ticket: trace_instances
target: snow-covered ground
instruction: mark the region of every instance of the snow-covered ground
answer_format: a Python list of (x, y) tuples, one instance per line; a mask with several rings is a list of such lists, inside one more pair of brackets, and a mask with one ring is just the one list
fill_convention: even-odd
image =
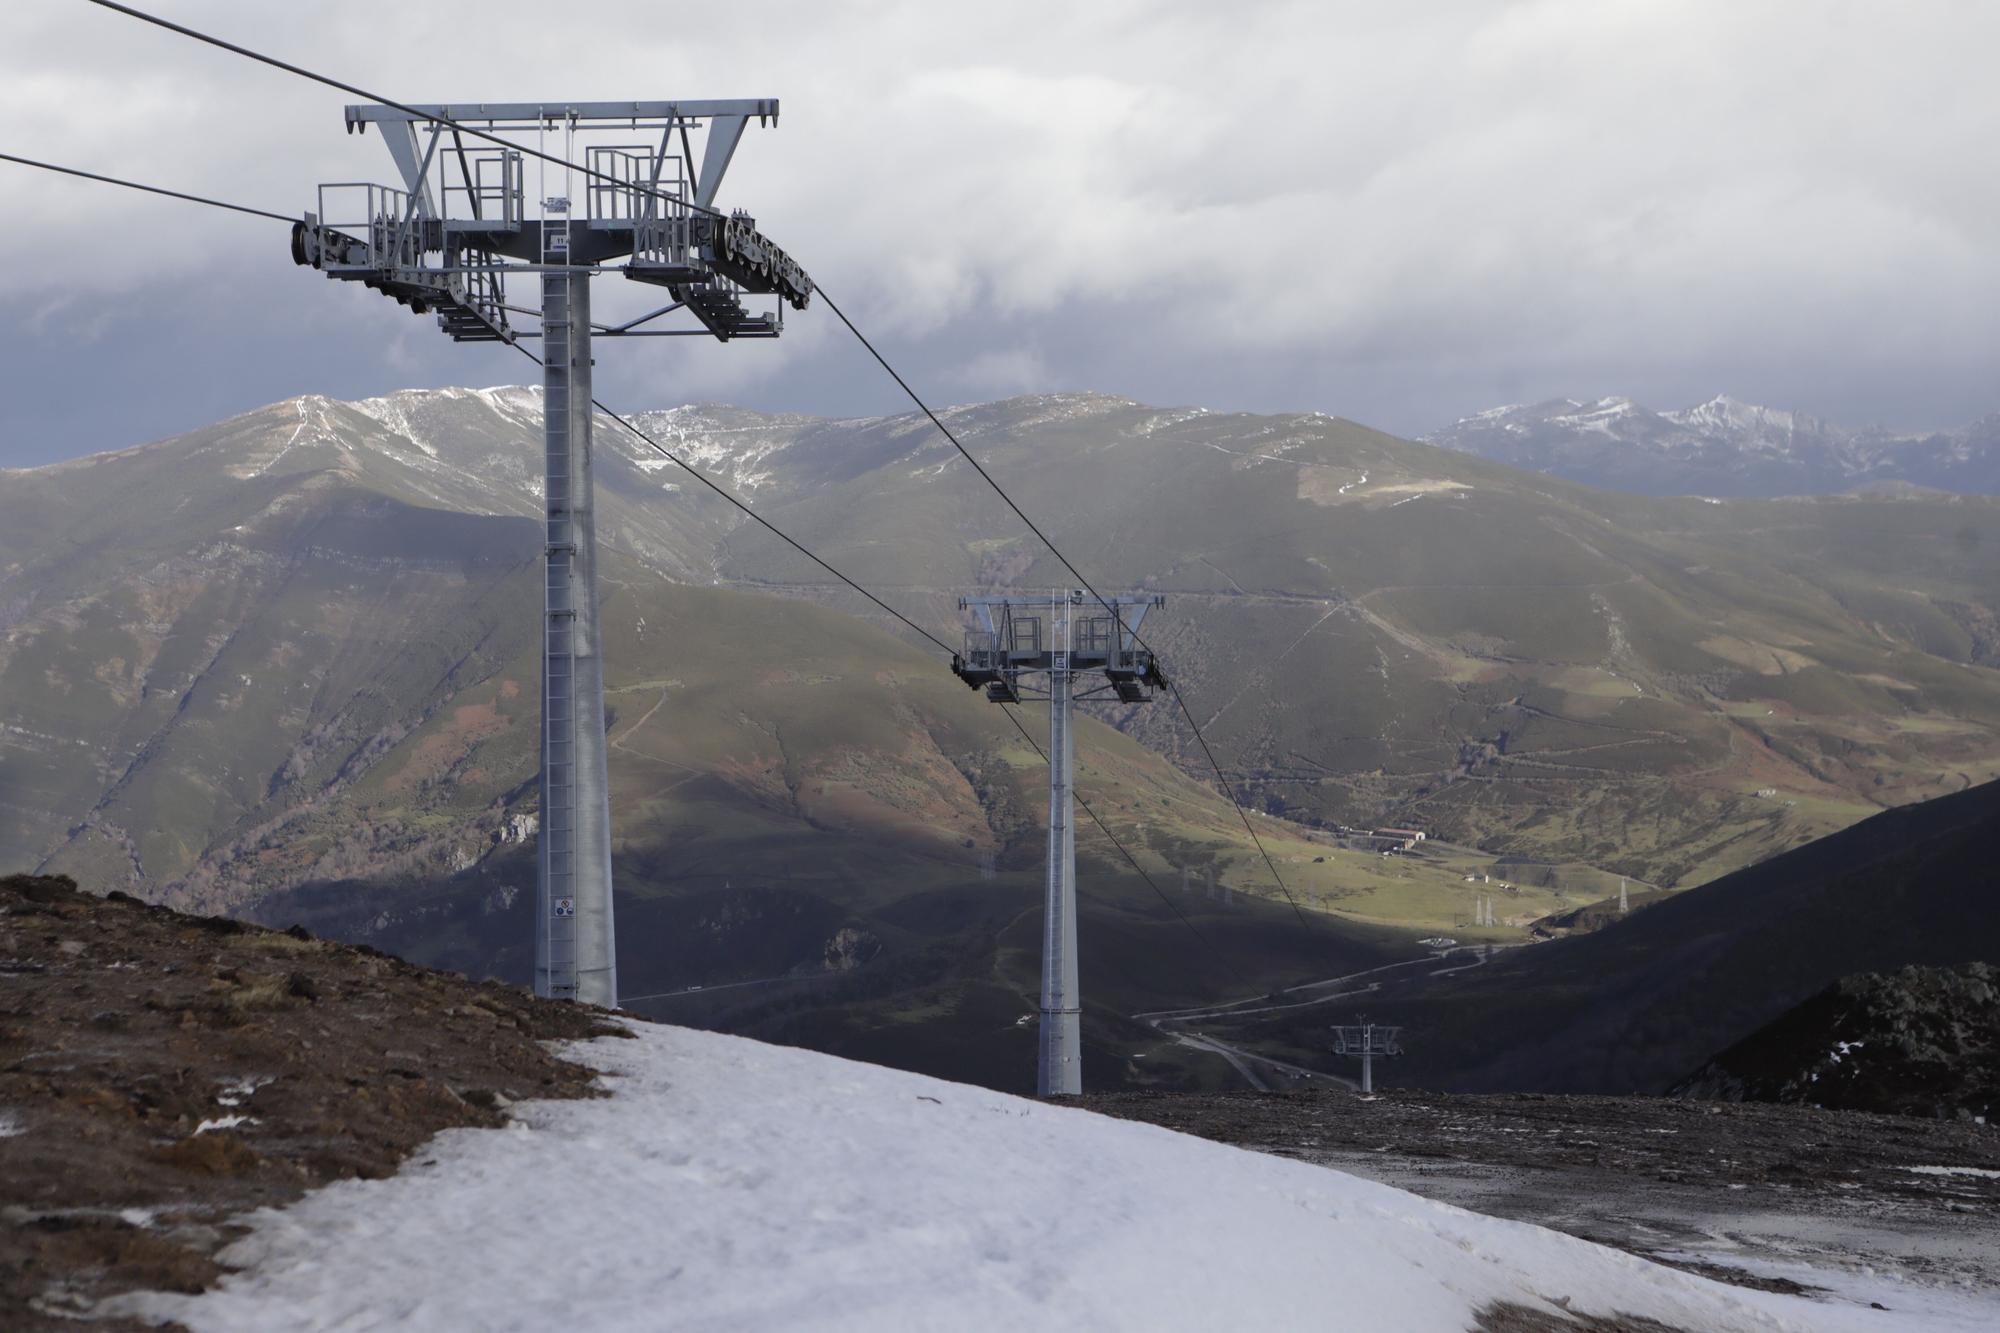
[(1949, 1307), (1915, 1315), (1726, 1287), (1538, 1227), (1480, 1216), (1336, 1171), (952, 1083), (714, 1033), (640, 1025), (637, 1040), (599, 1039), (569, 1052), (608, 1073), (611, 1098), (521, 1104), (511, 1131), (450, 1130), (393, 1179), (336, 1183), (285, 1209), (252, 1215), (253, 1232), (223, 1255), (244, 1270), (206, 1295), (127, 1298), (138, 1313), (179, 1319), (195, 1330), (344, 1329), (1216, 1329), (1464, 1330), (1490, 1302), (1647, 1316), (1690, 1331), (1984, 1329), (1992, 1323)]

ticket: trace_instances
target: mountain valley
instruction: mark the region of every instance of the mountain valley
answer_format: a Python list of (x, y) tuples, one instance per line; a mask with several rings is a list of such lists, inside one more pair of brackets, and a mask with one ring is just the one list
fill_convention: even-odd
[[(1081, 728), (1080, 791), (1152, 881), (1085, 821), (1086, 1043), (1128, 1083), (1227, 1081), (1213, 1055), (1160, 1044), (1127, 1014), (1243, 993), (1245, 976), (1305, 981), (1407, 956), (1418, 936), (1517, 941), (1533, 922), (1602, 902), (1623, 875), (1641, 895), (1687, 888), (1899, 805), (2000, 774), (2000, 503), (1930, 495), (1715, 504), (1604, 493), (1318, 416), (1255, 417), (1058, 394), (948, 410), (943, 418), (1100, 586), (1165, 594), (1149, 632), (1286, 878), (1275, 883), (1171, 703), (1098, 709)], [(0, 840), (10, 862), (179, 905), (313, 927), (463, 970), (523, 977), (533, 871), (539, 405), (537, 390), (507, 388), (288, 401), (174, 440), (0, 477)], [(1031, 1049), (1045, 787), (1040, 757), (1003, 713), (954, 681), (935, 652), (605, 419), (598, 422), (598, 475), (624, 990), (675, 1016), (984, 1081)], [(834, 421), (700, 406), (639, 415), (640, 426), (948, 643), (964, 592), (1059, 587), (1067, 577), (920, 416)], [(1387, 859), (1349, 844), (1346, 829), (1426, 829), (1420, 853)], [(1494, 926), (1472, 925), (1476, 896), (1504, 881)], [(1045, 710), (1018, 718), (1044, 744)]]

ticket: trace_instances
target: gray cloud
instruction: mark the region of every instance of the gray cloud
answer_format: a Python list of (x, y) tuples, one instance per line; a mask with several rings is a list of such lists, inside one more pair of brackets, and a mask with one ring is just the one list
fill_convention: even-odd
[[(546, 3), (159, 3), (174, 16), (405, 98), (776, 95), (785, 101), (781, 128), (751, 132), (733, 166), (724, 201), (749, 208), (924, 385), (959, 401), (1037, 388), (1102, 388), (1149, 400), (1325, 410), (1411, 433), (1504, 399), (1619, 392), (1669, 406), (1721, 391), (1846, 419), (1937, 426), (1994, 409), (1991, 354), (2000, 341), (2000, 261), (1983, 233), (2000, 204), (2000, 179), (1983, 167), (2000, 122), (1986, 59), (2000, 37), (2000, 11), (1983, 4), (1530, 3), (946, 6), (903, 1), (765, 6), (598, 4), (571, 57), (548, 36)], [(2, 164), (10, 214), (0, 266), (0, 464), (27, 463), (156, 436), (287, 394), (519, 380), (526, 365), (501, 351), (460, 348), (392, 304), (291, 267), (279, 226), (45, 178)], [(389, 177), (379, 141), (341, 132), (340, 95), (80, 4), (33, 4), (0, 13), (0, 100), (10, 149), (288, 211), (310, 207), (316, 181)], [(647, 407), (703, 397), (823, 412), (891, 411), (899, 400), (818, 308), (774, 346), (646, 342), (604, 348), (599, 384), (618, 401)]]

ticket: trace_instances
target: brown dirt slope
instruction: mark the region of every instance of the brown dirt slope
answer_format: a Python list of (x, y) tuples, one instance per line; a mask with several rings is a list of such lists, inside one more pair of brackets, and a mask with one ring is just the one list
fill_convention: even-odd
[(255, 1206), (282, 1204), (332, 1179), (386, 1176), (440, 1128), (499, 1125), (512, 1099), (592, 1095), (593, 1072), (551, 1056), (541, 1042), (618, 1032), (602, 1010), (537, 1000), (513, 987), (415, 967), (382, 953), (225, 919), (187, 916), (114, 893), (100, 900), (63, 877), (0, 877), (0, 1327), (73, 1327), (103, 1296), (139, 1288), (198, 1291), (222, 1272), (212, 1255), (238, 1233), (228, 1219)]

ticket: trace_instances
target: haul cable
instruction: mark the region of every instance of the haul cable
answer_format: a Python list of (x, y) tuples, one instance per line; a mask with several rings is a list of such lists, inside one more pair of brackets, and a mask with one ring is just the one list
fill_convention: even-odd
[[(811, 561), (946, 654), (956, 653), (949, 645), (786, 533), (720, 484), (673, 453), (637, 425), (593, 396), (592, 406)], [(229, 211), (290, 223), (295, 219), (272, 211), (0, 152), (0, 159), (44, 170)], [(1113, 846), (1197, 940), (1240, 981), (1252, 985), (1246, 975), (1183, 913), (1078, 791), (1074, 798)], [(1004, 713), (1045, 763), (1048, 756), (1010, 708)], [(544, 364), (539, 356), (517, 343), (512, 346), (536, 365)]]
[[(816, 293), (891, 378), (988, 485), (1099, 603), (1109, 610), (1123, 632), (1152, 654), (1153, 649), (1135, 628), (1126, 626), (1116, 606), (1106, 598), (1028, 515), (827, 293), (823, 285), (815, 282)], [(1169, 675), (1165, 681), (1215, 775), (1224, 795), (1228, 797), (1276, 883), (1304, 930), (1312, 929), (1225, 774), (1177, 683)]]
[(726, 216), (719, 210), (658, 191), (641, 183), (620, 178), (452, 118), (391, 99), (365, 89), (114, 0), (86, 0), (92, 4), (403, 113), (576, 172), (586, 177), (676, 204), (718, 218)]

